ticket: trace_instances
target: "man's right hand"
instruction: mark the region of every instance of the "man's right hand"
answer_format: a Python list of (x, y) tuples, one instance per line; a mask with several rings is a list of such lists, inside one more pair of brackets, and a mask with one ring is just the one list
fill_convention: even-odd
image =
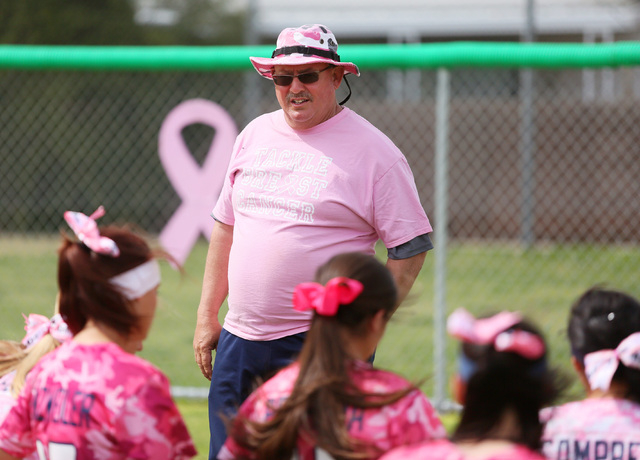
[(212, 351), (217, 349), (217, 347), (222, 328), (219, 321), (216, 319), (198, 317), (195, 331), (193, 344), (195, 359), (203, 375), (209, 380), (211, 380), (212, 372)]

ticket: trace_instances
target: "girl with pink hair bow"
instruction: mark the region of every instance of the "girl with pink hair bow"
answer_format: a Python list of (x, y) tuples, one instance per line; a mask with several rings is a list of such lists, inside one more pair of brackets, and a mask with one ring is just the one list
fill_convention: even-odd
[(547, 457), (551, 459), (572, 459), (581, 458), (589, 460), (601, 458), (627, 460), (640, 458), (640, 302), (630, 295), (620, 291), (595, 287), (586, 291), (572, 306), (568, 324), (568, 334), (572, 353), (571, 362), (587, 394), (587, 398), (544, 410), (541, 415), (546, 424), (543, 440)]
[[(56, 298), (55, 315), (51, 318), (38, 314), (23, 315), (25, 320), (25, 335), (20, 343), (9, 340), (0, 341), (0, 425), (2, 423), (15, 403), (19, 393), (22, 388), (29, 373), (43, 357), (71, 339), (72, 335), (58, 311), (58, 302)], [(33, 453), (27, 460), (39, 460), (37, 454)]]
[[(13, 406), (0, 426), (0, 460), (11, 460), (36, 455), (41, 460), (81, 459), (90, 460), (128, 459), (185, 460), (197, 454), (185, 424), (171, 396), (169, 381), (159, 369), (133, 353), (141, 349), (155, 313), (158, 289), (161, 279), (157, 258), (165, 255), (151, 249), (143, 238), (126, 228), (113, 226), (99, 227), (94, 220), (105, 213), (102, 207), (89, 216), (76, 212), (66, 211), (65, 219), (73, 231), (73, 236), (64, 234), (58, 253), (59, 312), (74, 337), (42, 358), (29, 374)], [(51, 334), (60, 333), (55, 325), (36, 317), (28, 317), (28, 342), (35, 340), (45, 329)]]
[(384, 333), (386, 325), (396, 306), (397, 290), (388, 269), (373, 256), (354, 252), (336, 255), (317, 270), (315, 282), (299, 284), (294, 291), (293, 308), (303, 311), (312, 310), (314, 315), (300, 355), (296, 362), (282, 370), (252, 393), (242, 405), (237, 416), (229, 423), (229, 437), (218, 455), (219, 459), (241, 458), (254, 459), (287, 459), (348, 458), (375, 459), (391, 448), (409, 443), (446, 436), (445, 430), (426, 396), (413, 385), (398, 375), (375, 368), (368, 362)]
[(56, 314), (51, 318), (38, 314), (23, 315), (25, 319), (25, 335), (20, 343), (7, 340), (0, 341), (0, 424), (2, 422), (13, 405), (17, 396), (24, 384), (28, 374), (41, 358), (72, 338), (72, 335), (58, 311), (58, 304), (56, 300)]
[(456, 398), (463, 406), (460, 421), (449, 440), (439, 440), (399, 448), (383, 456), (383, 460), (416, 460), (420, 459), (441, 460), (544, 460), (541, 450), (541, 436), (543, 427), (538, 418), (539, 410), (553, 400), (559, 392), (554, 372), (549, 369), (547, 363), (547, 348), (543, 337), (536, 327), (517, 313), (504, 311), (492, 316), (477, 319), (464, 309), (457, 309), (448, 318), (447, 329), (450, 335), (461, 341), (457, 374), (454, 380), (454, 391)]

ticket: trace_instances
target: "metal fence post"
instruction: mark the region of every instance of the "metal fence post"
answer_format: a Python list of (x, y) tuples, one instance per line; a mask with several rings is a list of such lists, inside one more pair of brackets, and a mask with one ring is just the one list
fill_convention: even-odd
[(434, 303), (434, 357), (435, 377), (434, 400), (435, 407), (440, 410), (445, 410), (446, 369), (445, 328), (446, 302), (446, 272), (447, 254), (448, 162), (449, 101), (450, 86), (449, 79), (449, 70), (445, 68), (439, 68), (437, 72), (436, 103), (435, 156), (435, 234), (436, 246), (435, 250)]
[[(522, 242), (523, 246), (528, 249), (535, 243), (535, 200), (534, 196), (535, 184), (535, 156), (534, 85), (534, 70), (528, 67), (520, 70), (521, 114), (522, 123), (521, 127), (522, 181), (522, 202), (521, 221)], [(528, 0), (526, 7), (526, 26), (524, 37), (525, 43), (532, 43), (535, 39), (535, 31), (534, 8), (535, 4), (534, 0)]]

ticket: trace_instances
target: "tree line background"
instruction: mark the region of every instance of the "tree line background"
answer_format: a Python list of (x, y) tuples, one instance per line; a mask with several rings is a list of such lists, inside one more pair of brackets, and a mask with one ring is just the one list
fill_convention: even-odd
[(70, 45), (221, 45), (242, 44), (243, 38), (244, 11), (232, 11), (225, 0), (164, 0), (155, 2), (157, 7), (175, 11), (177, 20), (171, 25), (138, 24), (135, 20), (136, 7), (132, 0), (3, 0), (0, 4), (0, 43), (9, 44)]

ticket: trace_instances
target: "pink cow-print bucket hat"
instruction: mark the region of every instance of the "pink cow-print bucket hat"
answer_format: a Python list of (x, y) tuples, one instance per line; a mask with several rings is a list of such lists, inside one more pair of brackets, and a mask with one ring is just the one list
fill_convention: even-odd
[(341, 62), (337, 53), (338, 43), (333, 33), (326, 26), (319, 24), (305, 25), (295, 28), (286, 28), (278, 36), (275, 50), (270, 58), (250, 57), (251, 62), (257, 71), (264, 77), (270, 79), (274, 66), (279, 65), (301, 65), (322, 62), (342, 67), (349, 73), (359, 76), (359, 68), (352, 62)]

